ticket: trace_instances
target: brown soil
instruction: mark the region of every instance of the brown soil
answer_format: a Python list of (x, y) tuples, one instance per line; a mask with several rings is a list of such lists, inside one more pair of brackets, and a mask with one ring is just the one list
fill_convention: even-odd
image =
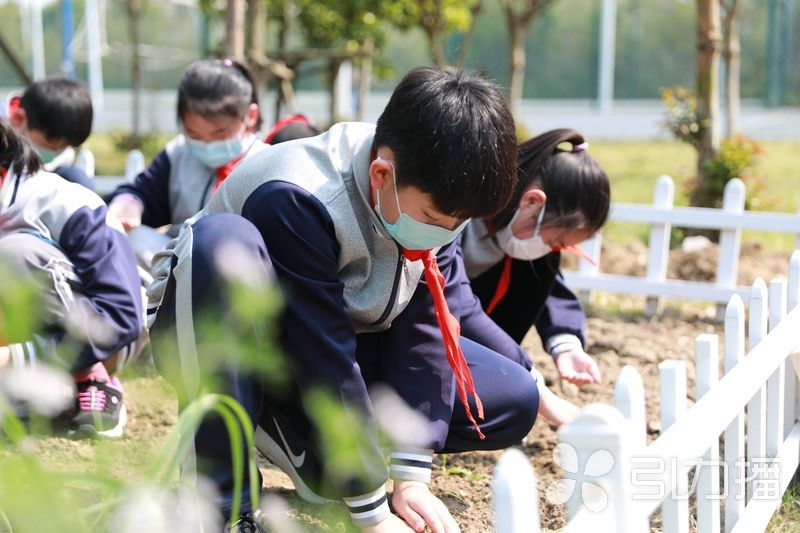
[[(531, 333), (523, 343), (550, 386), (558, 393), (581, 406), (594, 402), (612, 403), (614, 383), (623, 365), (632, 365), (641, 373), (645, 386), (649, 439), (657, 438), (660, 428), (658, 417), (658, 363), (670, 359), (685, 360), (687, 368), (689, 405), (694, 399), (694, 338), (701, 333), (721, 333), (721, 325), (715, 321), (716, 306), (696, 303), (671, 303), (664, 307), (658, 318), (651, 319), (643, 316), (644, 298), (596, 295), (595, 304), (588, 309), (587, 352), (596, 357), (601, 369), (604, 383), (580, 388), (558, 380), (556, 371), (548, 355), (543, 352), (537, 334)], [(492, 531), (491, 492), (491, 475), (500, 452), (477, 452), (448, 455), (444, 469), (441, 456), (435, 459), (432, 490), (448, 505), (464, 533)], [(303, 504), (291, 490), (291, 483), (285, 475), (268, 465), (262, 465), (266, 490), (286, 499), (293, 510), (285, 511), (311, 531), (350, 531), (344, 510), (338, 505), (329, 506), (320, 513), (320, 508)], [(540, 418), (522, 448), (536, 471), (541, 496), (549, 484), (562, 476), (553, 461), (553, 450), (557, 442), (556, 428)], [(788, 254), (764, 251), (758, 245), (747, 245), (743, 247), (738, 282), (749, 285), (758, 274), (767, 280), (787, 274)], [(698, 280), (713, 279), (717, 255), (716, 245), (702, 254), (685, 254), (679, 251), (672, 251), (669, 268), (669, 277)], [(606, 244), (603, 250), (603, 272), (642, 275), (646, 269), (646, 247), (635, 244), (624, 247)], [(539, 497), (543, 531), (557, 531), (565, 525), (564, 506), (554, 505)], [(653, 521), (654, 530), (658, 530), (658, 520)]]

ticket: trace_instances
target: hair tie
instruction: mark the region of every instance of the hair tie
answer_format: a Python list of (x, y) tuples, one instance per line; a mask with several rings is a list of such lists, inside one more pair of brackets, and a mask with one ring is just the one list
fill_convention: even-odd
[(226, 59), (219, 59), (215, 60), (215, 63), (224, 65), (225, 66), (229, 67), (233, 67), (234, 65), (233, 61), (228, 58), (224, 58)]
[(586, 151), (587, 151), (589, 147), (589, 143), (587, 142), (582, 142), (582, 143), (575, 145), (573, 145), (573, 153), (577, 152)]

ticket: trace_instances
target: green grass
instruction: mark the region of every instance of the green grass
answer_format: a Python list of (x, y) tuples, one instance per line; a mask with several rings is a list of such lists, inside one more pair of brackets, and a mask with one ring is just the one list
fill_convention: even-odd
[[(674, 141), (644, 141), (639, 142), (595, 142), (591, 144), (590, 152), (607, 172), (611, 181), (613, 202), (651, 203), (656, 180), (662, 174), (669, 174), (675, 181), (675, 205), (688, 205), (687, 184), (694, 175), (696, 153), (690, 146)], [(800, 141), (762, 142), (764, 150), (758, 170), (766, 179), (765, 189), (761, 199), (767, 210), (796, 213), (798, 209), (798, 185), (800, 178)], [(605, 238), (624, 244), (633, 239), (646, 240), (649, 228), (644, 225), (610, 223), (604, 232)], [(744, 232), (743, 239), (760, 241), (769, 249), (789, 250), (794, 246), (795, 237), (787, 234), (752, 232)]]
[[(118, 141), (124, 136), (120, 133), (102, 134), (91, 135), (85, 146), (95, 155), (96, 175), (101, 176), (105, 175), (118, 176), (123, 175), (127, 151), (117, 147)], [(146, 138), (143, 144), (142, 151), (148, 164), (170, 139), (169, 135), (158, 135)]]
[(767, 527), (767, 531), (771, 533), (793, 533), (798, 531), (798, 524), (800, 524), (800, 476), (796, 473), (783, 496), (781, 504), (772, 518)]

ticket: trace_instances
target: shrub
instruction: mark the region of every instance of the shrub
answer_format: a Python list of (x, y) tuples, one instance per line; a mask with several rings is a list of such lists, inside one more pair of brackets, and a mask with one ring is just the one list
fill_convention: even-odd
[(738, 177), (744, 182), (747, 191), (745, 205), (746, 209), (753, 209), (764, 208), (763, 195), (765, 186), (764, 177), (759, 174), (757, 169), (760, 156), (763, 152), (763, 148), (755, 141), (741, 135), (737, 135), (723, 140), (714, 157), (705, 163), (706, 179), (700, 183), (695, 180), (688, 182), (689, 187), (696, 188), (695, 197), (701, 200), (701, 205), (705, 205), (717, 207), (721, 206), (724, 189), (729, 180)]

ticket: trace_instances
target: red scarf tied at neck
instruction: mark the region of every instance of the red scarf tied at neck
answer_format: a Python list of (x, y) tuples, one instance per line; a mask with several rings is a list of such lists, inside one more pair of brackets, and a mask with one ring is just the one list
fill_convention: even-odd
[(439, 269), (435, 255), (432, 250), (409, 250), (403, 249), (403, 255), (410, 261), (423, 260), (425, 280), (434, 302), (434, 312), (443, 337), (447, 359), (453, 371), (460, 400), (465, 408), (467, 417), (475, 428), (481, 440), (485, 438), (471, 412), (467, 395), (468, 391), (474, 398), (478, 411), (478, 418), (482, 420), (485, 416), (482, 403), (476, 391), (471, 373), (459, 343), (460, 333), (460, 324), (450, 312), (444, 294), (445, 280)]

